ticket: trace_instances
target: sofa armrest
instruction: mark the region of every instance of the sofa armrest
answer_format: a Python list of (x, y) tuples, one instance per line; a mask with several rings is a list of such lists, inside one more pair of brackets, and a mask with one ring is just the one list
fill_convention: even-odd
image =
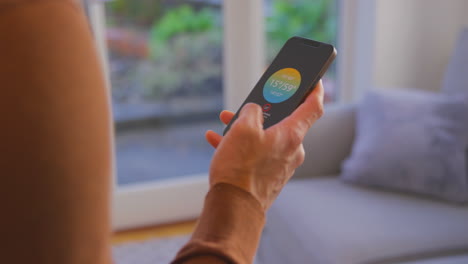
[(339, 174), (342, 161), (351, 153), (352, 144), (354, 139), (355, 123), (355, 106), (350, 104), (346, 105), (340, 104), (329, 104), (325, 106), (325, 113), (321, 119), (315, 123), (304, 139), (304, 148), (306, 153), (306, 157), (302, 166), (297, 169), (294, 178), (300, 178), (317, 176), (334, 175)]

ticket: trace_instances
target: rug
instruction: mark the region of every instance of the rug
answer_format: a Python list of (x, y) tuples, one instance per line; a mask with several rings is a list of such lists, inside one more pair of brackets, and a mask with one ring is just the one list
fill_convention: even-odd
[(115, 264), (168, 264), (174, 257), (178, 251), (188, 240), (190, 236), (176, 236), (178, 237), (162, 238), (158, 238), (137, 242), (125, 243), (113, 246), (112, 253)]

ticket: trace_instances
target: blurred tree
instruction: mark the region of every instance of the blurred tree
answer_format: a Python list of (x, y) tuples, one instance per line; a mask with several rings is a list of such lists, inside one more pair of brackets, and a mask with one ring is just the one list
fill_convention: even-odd
[(210, 9), (206, 8), (196, 11), (190, 5), (181, 5), (177, 7), (169, 9), (158, 21), (154, 21), (150, 31), (150, 47), (152, 56), (154, 57), (158, 56), (165, 47), (170, 42), (172, 38), (178, 35), (188, 33), (206, 32), (214, 29), (216, 25), (214, 12)]
[(160, 52), (157, 58), (139, 63), (133, 83), (141, 85), (144, 92), (144, 97), (156, 99), (164, 99), (176, 96), (201, 95), (206, 94), (211, 95), (221, 92), (222, 84), (222, 33), (218, 29), (204, 32), (191, 32), (175, 35), (170, 41), (170, 45), (161, 46)]

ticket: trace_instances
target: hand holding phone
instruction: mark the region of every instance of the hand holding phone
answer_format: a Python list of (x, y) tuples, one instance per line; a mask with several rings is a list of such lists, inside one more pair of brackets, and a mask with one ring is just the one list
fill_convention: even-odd
[[(335, 56), (335, 49), (330, 45), (298, 38), (292, 38), (286, 44), (250, 94), (239, 111), (235, 114), (228, 111), (223, 111), (220, 117), (224, 124), (230, 123), (225, 132), (232, 126), (232, 130), (224, 137), (212, 131), (208, 131), (206, 135), (207, 141), (216, 149), (210, 168), (210, 186), (222, 183), (227, 183), (245, 190), (251, 194), (257, 199), (264, 210), (269, 208), (285, 184), (292, 176), (295, 170), (304, 160), (304, 150), (302, 141), (308, 130), (321, 115), (323, 107), (323, 88), (320, 82), (320, 78)], [(282, 120), (281, 123), (265, 130), (264, 128), (272, 126)], [(237, 117), (239, 122), (233, 122)]]
[[(316, 41), (298, 37), (294, 37), (288, 40), (242, 105), (240, 109), (247, 103), (255, 103), (261, 106), (263, 111), (264, 121), (263, 127), (265, 129), (279, 122), (292, 113), (304, 100), (313, 89), (326, 71), (336, 56), (336, 50), (332, 45)], [(228, 132), (232, 124), (237, 118), (239, 114), (239, 109), (236, 114), (224, 131), (224, 135)]]
[[(249, 103), (244, 106), (239, 113), (239, 117), (225, 138), (213, 131), (208, 131), (206, 135), (208, 141), (216, 150), (210, 168), (210, 185), (214, 186), (218, 183), (227, 183), (241, 188), (249, 192), (258, 200), (265, 210), (269, 208), (282, 188), (291, 177), (296, 169), (304, 160), (304, 150), (302, 141), (308, 130), (322, 115), (323, 103), (323, 88), (320, 81), (305, 100), (293, 113), (278, 124), (266, 130), (263, 129), (263, 111), (257, 104)], [(223, 111), (220, 116), (223, 123), (228, 124), (235, 114), (229, 111)]]

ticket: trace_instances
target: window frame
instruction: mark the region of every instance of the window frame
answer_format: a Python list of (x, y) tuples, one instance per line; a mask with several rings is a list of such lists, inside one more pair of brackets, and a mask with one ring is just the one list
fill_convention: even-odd
[(364, 91), (374, 86), (374, 73), (375, 57), (374, 52), (375, 48), (376, 10), (377, 1), (371, 0), (339, 0), (338, 43), (337, 80), (339, 92), (337, 103), (354, 103), (360, 98)]

